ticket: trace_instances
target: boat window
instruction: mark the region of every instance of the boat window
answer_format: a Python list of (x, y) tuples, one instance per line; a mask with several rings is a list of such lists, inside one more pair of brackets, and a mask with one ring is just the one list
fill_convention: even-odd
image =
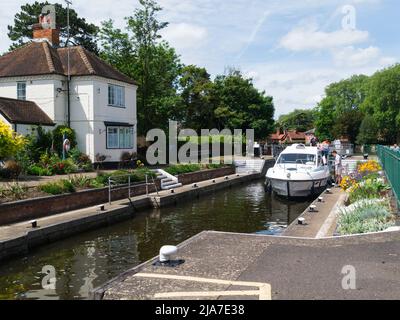
[(280, 164), (308, 164), (312, 163), (314, 166), (316, 159), (316, 158), (314, 154), (281, 154), (281, 155), (278, 162)]

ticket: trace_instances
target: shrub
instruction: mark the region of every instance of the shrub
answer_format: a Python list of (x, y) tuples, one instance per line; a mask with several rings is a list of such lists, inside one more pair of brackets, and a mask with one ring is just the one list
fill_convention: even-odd
[(69, 180), (63, 179), (65, 180), (61, 180), (61, 184), (62, 182), (64, 192), (72, 193), (77, 191), (76, 190), (74, 185), (71, 180)]
[(85, 172), (89, 172), (93, 171), (93, 165), (91, 160), (88, 155), (87, 155), (83, 153), (76, 147), (69, 152), (69, 155), (73, 162), (77, 167), (77, 171), (79, 169), (84, 171)]
[(54, 173), (59, 174), (69, 174), (78, 172), (78, 168), (77, 165), (75, 165), (71, 159), (66, 159), (68, 160), (59, 161), (54, 164), (53, 163), (51, 168)]
[(9, 185), (5, 188), (1, 188), (0, 192), (0, 196), (3, 197), (8, 197), (12, 199), (13, 200), (20, 200), (24, 198), (25, 198), (26, 194), (27, 194), (28, 188), (26, 185), (22, 185), (18, 183), (7, 184)]
[(46, 131), (40, 126), (36, 126), (38, 127), (34, 127), (32, 134), (28, 135), (26, 138), (27, 143), (26, 144), (23, 153), (32, 161), (36, 163), (39, 162), (40, 158), (43, 154), (51, 152), (52, 144), (53, 137), (51, 132)]
[(38, 176), (52, 176), (53, 174), (53, 173), (50, 169), (41, 167), (42, 166), (36, 165), (35, 164), (30, 166), (29, 166), (27, 170), (27, 173), (31, 175)]
[(371, 199), (380, 197), (384, 191), (390, 190), (390, 186), (386, 184), (380, 179), (366, 179), (354, 185), (350, 190), (349, 195), (349, 199), (350, 203), (354, 203), (360, 200), (365, 199)]
[(92, 182), (92, 186), (102, 187), (108, 185), (108, 180), (110, 176), (111, 178), (111, 174), (100, 172), (99, 173), (98, 171), (97, 176)]
[(58, 154), (61, 156), (63, 152), (63, 137), (65, 133), (66, 138), (70, 141), (71, 147), (71, 149), (75, 147), (77, 145), (76, 138), (76, 134), (74, 130), (66, 126), (57, 126), (53, 131), (53, 139), (54, 147)]
[(50, 182), (39, 186), (39, 190), (49, 194), (56, 195), (58, 195), (64, 193), (64, 189), (63, 185), (58, 182)]
[(361, 202), (350, 209), (343, 209), (340, 213), (338, 221), (338, 232), (343, 235), (356, 234), (382, 231), (394, 225), (395, 223), (388, 203), (382, 203), (382, 201), (377, 200), (374, 202)]
[(9, 160), (5, 162), (3, 168), (0, 169), (0, 176), (7, 179), (17, 179), (21, 173), (22, 169), (22, 167), (14, 160)]
[(155, 172), (154, 172), (147, 168), (143, 167), (134, 170), (135, 177), (136, 175), (136, 180), (137, 182), (141, 181), (145, 181), (145, 178), (147, 174), (148, 178), (155, 178), (156, 176)]
[(75, 187), (71, 181), (66, 179), (54, 182), (50, 182), (39, 186), (39, 190), (49, 194), (56, 195), (62, 194), (65, 193), (72, 193), (76, 191)]
[(201, 170), (201, 166), (197, 164), (181, 164), (177, 165), (171, 166), (164, 170), (172, 175), (177, 175), (181, 174), (194, 172), (199, 171)]
[(69, 179), (73, 186), (77, 188), (87, 188), (91, 186), (92, 179), (83, 175), (78, 175), (80, 176), (74, 176), (70, 178)]
[(0, 159), (3, 159), (15, 156), (20, 150), (22, 150), (26, 142), (24, 137), (18, 134), (11, 129), (9, 125), (0, 120)]

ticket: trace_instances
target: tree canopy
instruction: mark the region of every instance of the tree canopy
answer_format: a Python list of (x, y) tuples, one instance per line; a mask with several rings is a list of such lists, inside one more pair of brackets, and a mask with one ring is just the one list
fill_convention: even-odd
[[(21, 11), (15, 14), (13, 25), (8, 25), (8, 36), (13, 42), (10, 48), (12, 50), (23, 45), (32, 39), (32, 26), (38, 22), (38, 18), (44, 6), (50, 4), (49, 2), (39, 2), (37, 1), (31, 4), (26, 4), (21, 6)], [(96, 25), (87, 22), (85, 18), (79, 17), (77, 13), (74, 9), (70, 9), (70, 36), (69, 43), (75, 45), (81, 45), (91, 52), (98, 53), (97, 36), (99, 29)], [(55, 4), (56, 14), (56, 19), (57, 27), (60, 28), (60, 46), (66, 46), (67, 42), (67, 8), (58, 3)]]
[(392, 144), (400, 140), (400, 65), (398, 64), (394, 66), (377, 72), (371, 77), (366, 85), (366, 97), (362, 107), (363, 111), (371, 117), (375, 123), (377, 131), (376, 132), (377, 139), (375, 140)]
[(168, 129), (168, 120), (176, 120), (182, 125), (196, 130), (217, 128), (221, 130), (226, 128), (233, 129), (255, 129), (256, 136), (264, 138), (272, 130), (274, 109), (272, 101), (272, 97), (266, 96), (264, 92), (259, 92), (254, 86), (251, 79), (245, 79), (239, 71), (233, 71), (226, 75), (221, 75), (212, 80), (206, 69), (192, 65), (184, 66), (174, 49), (170, 47), (168, 43), (161, 38), (160, 31), (169, 24), (158, 21), (157, 14), (161, 9), (154, 0), (140, 0), (141, 7), (137, 8), (132, 16), (126, 18), (127, 24), (125, 30), (115, 28), (112, 20), (103, 22), (100, 32), (101, 51), (100, 56), (118, 69), (139, 82), (137, 102), (138, 108), (138, 126), (139, 134), (145, 134), (148, 130), (155, 128)]
[(317, 136), (323, 139), (333, 139), (347, 136), (351, 142), (361, 144), (368, 144), (377, 143), (392, 144), (400, 141), (400, 66), (398, 64), (379, 71), (369, 77), (364, 75), (355, 76), (330, 85), (326, 89), (326, 95), (316, 108), (316, 116), (315, 123), (317, 130)]
[(314, 128), (314, 117), (315, 111), (311, 109), (296, 109), (291, 112), (287, 114), (281, 115), (278, 120), (276, 126), (282, 130), (295, 130), (303, 132), (310, 130)]
[(318, 104), (316, 111), (316, 122), (317, 134), (320, 139), (332, 139), (346, 137), (352, 142), (356, 142), (360, 126), (363, 119), (363, 114), (361, 106), (365, 98), (365, 85), (368, 80), (368, 76), (360, 75), (329, 85), (325, 91), (325, 98)]

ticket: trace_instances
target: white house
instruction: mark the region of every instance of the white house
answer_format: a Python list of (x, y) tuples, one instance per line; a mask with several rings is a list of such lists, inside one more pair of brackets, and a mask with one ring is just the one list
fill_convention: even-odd
[[(106, 156), (106, 162), (119, 162), (122, 153), (127, 151), (132, 153), (137, 151), (137, 127), (136, 96), (137, 86), (134, 80), (121, 73), (92, 53), (80, 46), (65, 48), (59, 48), (59, 30), (35, 28), (33, 32), (34, 41), (0, 57), (0, 119), (8, 123), (20, 133), (26, 134), (31, 125), (39, 124), (45, 126), (63, 125), (68, 124), (76, 131), (79, 149), (90, 156), (92, 161), (96, 163), (96, 155)], [(68, 72), (71, 77), (68, 91)]]

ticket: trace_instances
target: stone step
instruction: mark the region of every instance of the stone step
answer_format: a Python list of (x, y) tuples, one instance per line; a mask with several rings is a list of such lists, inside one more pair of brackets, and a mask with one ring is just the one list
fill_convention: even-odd
[(166, 182), (162, 181), (162, 186), (163, 188), (173, 185), (177, 184), (177, 181), (171, 181), (173, 180)]
[(174, 183), (176, 184), (170, 185), (163, 187), (164, 190), (169, 190), (177, 188), (182, 186), (182, 183)]

